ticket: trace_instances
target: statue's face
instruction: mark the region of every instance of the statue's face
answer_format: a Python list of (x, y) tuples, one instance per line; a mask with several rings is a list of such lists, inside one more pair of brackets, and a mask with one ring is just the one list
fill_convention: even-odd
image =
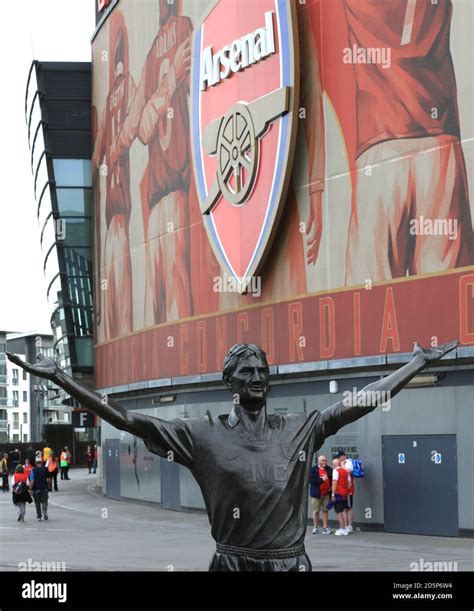
[(258, 411), (264, 406), (268, 390), (269, 374), (265, 363), (259, 358), (253, 354), (248, 357), (240, 360), (231, 378), (230, 383), (232, 393), (234, 397), (237, 395), (237, 401), (241, 406), (250, 411)]

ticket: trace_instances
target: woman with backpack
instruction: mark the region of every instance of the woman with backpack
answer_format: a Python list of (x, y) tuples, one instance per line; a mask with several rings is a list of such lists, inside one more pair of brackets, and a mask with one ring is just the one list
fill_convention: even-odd
[(53, 491), (53, 483), (54, 485), (54, 491), (58, 491), (57, 478), (59, 467), (58, 460), (55, 453), (51, 451), (51, 455), (45, 465), (48, 470), (48, 483), (49, 491)]
[(23, 466), (19, 464), (16, 468), (12, 480), (12, 497), (13, 503), (16, 507), (18, 517), (17, 522), (25, 522), (26, 504), (32, 502), (32, 500), (28, 490), (28, 477), (24, 472)]

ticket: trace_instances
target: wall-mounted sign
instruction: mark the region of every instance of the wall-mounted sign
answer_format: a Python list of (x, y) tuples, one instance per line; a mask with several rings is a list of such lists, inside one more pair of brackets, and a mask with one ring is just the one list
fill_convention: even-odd
[(72, 424), (74, 428), (90, 428), (94, 427), (94, 416), (91, 412), (83, 411), (72, 411)]
[(398, 463), (401, 464), (405, 464), (405, 454), (403, 453), (399, 453), (398, 456)]

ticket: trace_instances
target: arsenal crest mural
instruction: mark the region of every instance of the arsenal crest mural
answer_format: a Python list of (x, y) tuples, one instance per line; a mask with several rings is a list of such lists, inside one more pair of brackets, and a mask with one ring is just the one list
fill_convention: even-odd
[(276, 229), (286, 194), (293, 161), (299, 85), (296, 10), (287, 2), (261, 1), (243, 5), (241, 0), (220, 0), (212, 5), (193, 35), (193, 60), (191, 78), (191, 117), (192, 145), (197, 191), (208, 237), (219, 262), (237, 281), (240, 292), (244, 291), (262, 263)]
[[(474, 275), (473, 192), (474, 142), (472, 62), (461, 43), (472, 36), (474, 3), (460, 0), (118, 0), (93, 40), (95, 267), (95, 347), (97, 386), (106, 389), (121, 384), (212, 374), (221, 370), (223, 359), (232, 343), (248, 342), (263, 346), (271, 366), (310, 362), (315, 369), (330, 369), (334, 361), (410, 352), (415, 339), (428, 346), (458, 337), (461, 347), (474, 345)], [(421, 313), (420, 302), (431, 305)]]

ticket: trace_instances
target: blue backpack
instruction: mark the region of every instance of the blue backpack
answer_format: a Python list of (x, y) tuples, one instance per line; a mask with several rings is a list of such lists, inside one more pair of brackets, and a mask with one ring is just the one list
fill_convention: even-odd
[(360, 478), (364, 477), (365, 473), (364, 467), (362, 461), (358, 459), (352, 459), (353, 467), (352, 476), (356, 478)]

